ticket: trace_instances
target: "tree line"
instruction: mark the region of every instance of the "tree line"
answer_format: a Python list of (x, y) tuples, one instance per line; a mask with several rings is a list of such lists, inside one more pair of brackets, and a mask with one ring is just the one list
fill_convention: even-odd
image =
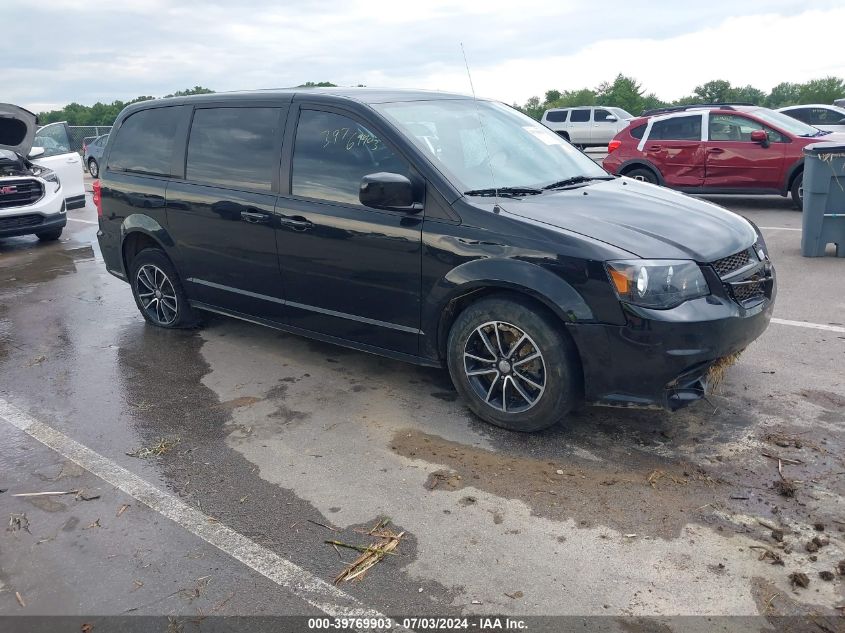
[[(91, 106), (82, 105), (74, 102), (59, 110), (38, 113), (39, 124), (44, 125), (49, 123), (65, 121), (70, 125), (77, 126), (108, 126), (113, 124), (118, 114), (127, 106), (134, 103), (154, 99), (155, 97), (146, 95), (137, 97), (126, 102), (118, 100), (108, 103), (98, 102)], [(202, 94), (214, 94), (214, 90), (200, 86), (177, 91), (164, 97), (165, 98)], [(296, 87), (334, 87), (335, 84), (328, 82), (309, 82)]]
[[(746, 102), (773, 108), (805, 103), (821, 103), (832, 104), (835, 99), (845, 97), (845, 79), (831, 76), (802, 83), (781, 82), (768, 93), (750, 85), (734, 86), (727, 80), (712, 80), (695, 87), (692, 94), (670, 102), (663, 101), (652, 92), (646, 92), (636, 79), (620, 74), (612, 81), (602, 82), (598, 87), (567, 91), (547, 90), (543, 100), (536, 96), (532, 97), (523, 105), (513, 104), (516, 108), (539, 121), (544, 111), (551, 108), (598, 105), (620, 107), (632, 114), (639, 115), (643, 110), (672, 105), (681, 105), (697, 103)], [(39, 113), (39, 121), (43, 124), (66, 120), (70, 125), (103, 126), (112, 124), (121, 110), (132, 103), (153, 99), (153, 96), (140, 96), (127, 102), (117, 100), (110, 103), (98, 102), (91, 106), (72, 103), (59, 110)], [(164, 97), (175, 97), (199, 94), (210, 94), (216, 91), (200, 86), (170, 93)], [(309, 82), (296, 87), (335, 87), (331, 82)]]
[(832, 104), (835, 99), (845, 97), (845, 82), (842, 78), (830, 76), (801, 83), (781, 82), (768, 93), (751, 85), (734, 86), (727, 80), (712, 80), (695, 87), (692, 94), (670, 102), (663, 101), (652, 92), (646, 92), (636, 79), (620, 74), (611, 82), (603, 82), (596, 89), (586, 88), (570, 91), (548, 90), (542, 100), (536, 96), (530, 98), (524, 105), (512, 104), (518, 109), (532, 117), (539, 120), (545, 110), (552, 108), (596, 105), (620, 107), (632, 114), (639, 115), (645, 110), (660, 107), (701, 103), (745, 102), (777, 109), (789, 105), (812, 103)]

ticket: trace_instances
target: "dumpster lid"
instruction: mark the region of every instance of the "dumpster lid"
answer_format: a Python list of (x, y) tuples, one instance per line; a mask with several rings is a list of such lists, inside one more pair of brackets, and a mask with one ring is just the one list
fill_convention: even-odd
[(805, 155), (811, 155), (816, 156), (820, 154), (834, 154), (845, 153), (845, 142), (836, 142), (828, 141), (826, 142), (820, 142), (811, 144), (804, 147), (803, 151)]

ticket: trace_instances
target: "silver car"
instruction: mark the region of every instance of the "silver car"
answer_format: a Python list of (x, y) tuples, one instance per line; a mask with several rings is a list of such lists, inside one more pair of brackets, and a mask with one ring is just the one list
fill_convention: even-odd
[(99, 164), (109, 136), (109, 134), (105, 134), (95, 138), (93, 141), (88, 142), (85, 148), (84, 159), (84, 163), (92, 177), (96, 179), (99, 175)]
[(606, 146), (620, 131), (626, 127), (634, 117), (622, 108), (603, 106), (587, 106), (583, 107), (561, 108), (545, 110), (541, 122), (577, 147), (600, 146)]
[(805, 105), (800, 105), (784, 107), (777, 110), (791, 117), (825, 131), (834, 132), (845, 132), (845, 107), (840, 107), (836, 105), (816, 104), (809, 104)]

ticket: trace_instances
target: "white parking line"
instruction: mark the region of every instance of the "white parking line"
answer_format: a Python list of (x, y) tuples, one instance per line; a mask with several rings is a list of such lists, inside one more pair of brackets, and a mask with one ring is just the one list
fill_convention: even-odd
[(775, 227), (761, 226), (760, 229), (765, 230), (775, 230), (796, 231), (802, 231), (802, 228), (782, 227)]
[(822, 330), (840, 333), (845, 333), (845, 327), (807, 322), (782, 319), (772, 317), (771, 322), (777, 324)]
[(38, 441), (149, 507), (292, 593), (310, 605), (333, 617), (360, 618), (385, 618), (377, 611), (366, 607), (355, 598), (316, 576), (188, 505), (172, 495), (161, 490), (110, 460), (46, 424), (41, 423), (0, 397), (0, 420), (21, 430)]
[(96, 221), (92, 221), (75, 218), (67, 218), (68, 221), (78, 222), (87, 224), (96, 225), (99, 223)]

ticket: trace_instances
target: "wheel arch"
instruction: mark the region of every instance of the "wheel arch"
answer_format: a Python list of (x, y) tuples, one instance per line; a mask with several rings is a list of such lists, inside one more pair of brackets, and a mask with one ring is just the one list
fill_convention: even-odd
[(146, 248), (157, 248), (164, 252), (178, 270), (179, 264), (174, 241), (166, 229), (150, 216), (142, 214), (132, 214), (125, 219), (121, 226), (121, 261), (124, 273), (129, 279), (129, 266), (133, 258), (137, 253)]
[[(435, 335), (427, 337), (428, 349), (424, 350), (425, 355), (434, 357), (441, 361), (445, 359), (449, 331), (457, 316), (470, 305), (481, 299), (494, 294), (508, 293), (525, 298), (543, 306), (558, 320), (565, 331), (566, 324), (594, 320), (594, 313), (577, 291), (561, 277), (538, 265), (523, 261), (482, 259), (468, 262), (452, 270), (436, 286), (430, 297), (429, 304), (434, 306), (428, 316), (425, 330)], [(577, 352), (574, 339), (570, 336)]]
[(660, 170), (652, 162), (642, 158), (636, 158), (634, 159), (630, 159), (622, 163), (616, 171), (617, 175), (624, 175), (634, 169), (643, 168), (650, 170), (655, 174), (659, 185), (664, 186), (665, 184), (665, 180)]

